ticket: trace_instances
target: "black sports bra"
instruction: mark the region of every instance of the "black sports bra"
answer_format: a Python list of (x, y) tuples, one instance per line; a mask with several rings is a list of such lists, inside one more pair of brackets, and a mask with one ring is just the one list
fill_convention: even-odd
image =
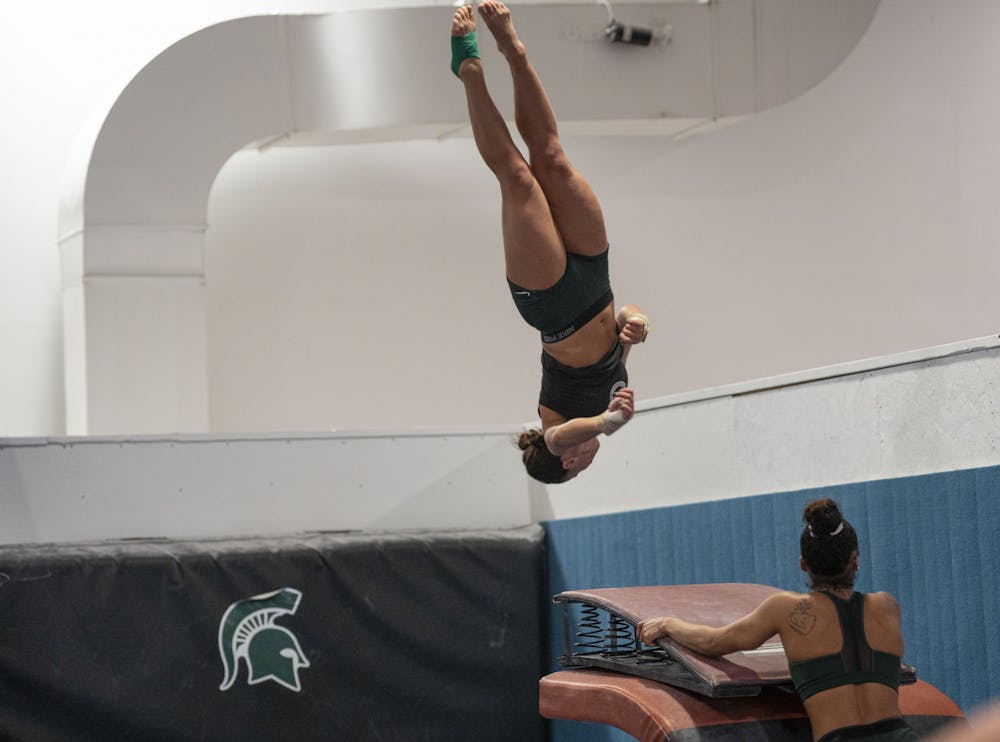
[(844, 685), (867, 683), (879, 683), (898, 690), (901, 673), (901, 657), (872, 649), (864, 633), (864, 593), (856, 592), (847, 601), (825, 592), (836, 607), (843, 640), (842, 648), (839, 652), (789, 664), (790, 673), (795, 689), (803, 700), (817, 693)]

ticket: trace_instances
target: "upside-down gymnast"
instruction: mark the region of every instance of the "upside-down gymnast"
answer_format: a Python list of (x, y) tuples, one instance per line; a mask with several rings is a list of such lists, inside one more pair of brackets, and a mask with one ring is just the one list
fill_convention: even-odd
[(809, 576), (811, 593), (780, 592), (768, 597), (755, 611), (725, 627), (715, 628), (686, 622), (675, 617), (652, 618), (638, 624), (639, 638), (648, 645), (664, 635), (709, 657), (758, 648), (772, 635), (779, 634), (789, 663), (791, 678), (810, 719), (814, 741), (841, 742), (848, 740), (876, 740), (882, 742), (906, 742), (919, 738), (902, 718), (897, 699), (903, 643), (898, 604), (890, 593), (859, 594), (853, 587), (858, 567), (858, 542), (856, 532), (831, 499), (809, 502), (802, 516), (806, 524), (800, 536), (800, 567)]
[(589, 185), (571, 165), (562, 148), (553, 111), (503, 3), (485, 0), (477, 8), (509, 65), (513, 81), (516, 125), (528, 150), (528, 162), (520, 152), (487, 89), (475, 34), (475, 16), (467, 4), (455, 10), (452, 25), (452, 70), (464, 84), (473, 136), (480, 154), (499, 182), (501, 194), (501, 221), (507, 279), (513, 299), (524, 320), (541, 332), (543, 372), (538, 411), (542, 426), (522, 434), (518, 443), (529, 475), (543, 482), (554, 483), (570, 480), (591, 463), (599, 447), (597, 435), (612, 433), (634, 416), (634, 396), (624, 367), (631, 345), (646, 340), (649, 321), (637, 307), (625, 304), (616, 315), (608, 273), (608, 243), (601, 208)]

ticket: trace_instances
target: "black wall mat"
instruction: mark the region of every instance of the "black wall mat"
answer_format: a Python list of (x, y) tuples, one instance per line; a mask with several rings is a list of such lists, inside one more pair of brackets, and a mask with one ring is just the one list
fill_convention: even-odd
[(549, 727), (537, 712), (537, 679), (542, 675), (548, 591), (544, 583), (544, 534), (539, 526), (501, 531), (311, 534), (290, 538), (190, 542), (142, 540), (92, 544), (0, 547), (0, 739), (38, 742), (80, 740), (202, 741), (261, 740), (477, 740), (546, 740)]

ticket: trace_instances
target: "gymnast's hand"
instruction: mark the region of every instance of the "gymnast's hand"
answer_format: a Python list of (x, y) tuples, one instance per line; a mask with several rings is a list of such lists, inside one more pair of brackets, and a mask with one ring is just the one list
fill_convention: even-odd
[(619, 341), (626, 346), (644, 342), (649, 332), (649, 319), (636, 305), (624, 305), (617, 313), (616, 322), (619, 332)]
[(593, 419), (599, 432), (609, 436), (626, 424), (634, 416), (634, 390), (626, 387), (616, 392), (609, 405), (607, 410)]
[(616, 392), (614, 397), (609, 404), (608, 410), (612, 412), (616, 410), (620, 410), (624, 419), (626, 422), (632, 418), (634, 414), (634, 390), (629, 387), (625, 387)]
[(648, 645), (653, 645), (657, 639), (664, 637), (669, 636), (669, 626), (671, 619), (670, 617), (659, 617), (641, 621), (637, 627), (637, 635), (642, 642)]
[(633, 316), (628, 319), (625, 324), (620, 333), (619, 338), (622, 343), (626, 345), (638, 344), (644, 341), (647, 335), (648, 321), (639, 316)]

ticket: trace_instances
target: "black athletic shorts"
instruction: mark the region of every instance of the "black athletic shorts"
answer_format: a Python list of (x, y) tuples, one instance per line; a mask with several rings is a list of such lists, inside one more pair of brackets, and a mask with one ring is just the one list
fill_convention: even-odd
[(831, 731), (820, 738), (817, 742), (851, 742), (863, 740), (869, 742), (914, 742), (920, 738), (902, 718), (888, 718), (870, 724), (845, 727)]
[(588, 256), (567, 252), (566, 271), (556, 284), (546, 289), (538, 290), (527, 290), (507, 280), (514, 303), (527, 323), (541, 332), (543, 343), (553, 343), (568, 337), (596, 316), (613, 301), (608, 269), (608, 249), (596, 256)]

